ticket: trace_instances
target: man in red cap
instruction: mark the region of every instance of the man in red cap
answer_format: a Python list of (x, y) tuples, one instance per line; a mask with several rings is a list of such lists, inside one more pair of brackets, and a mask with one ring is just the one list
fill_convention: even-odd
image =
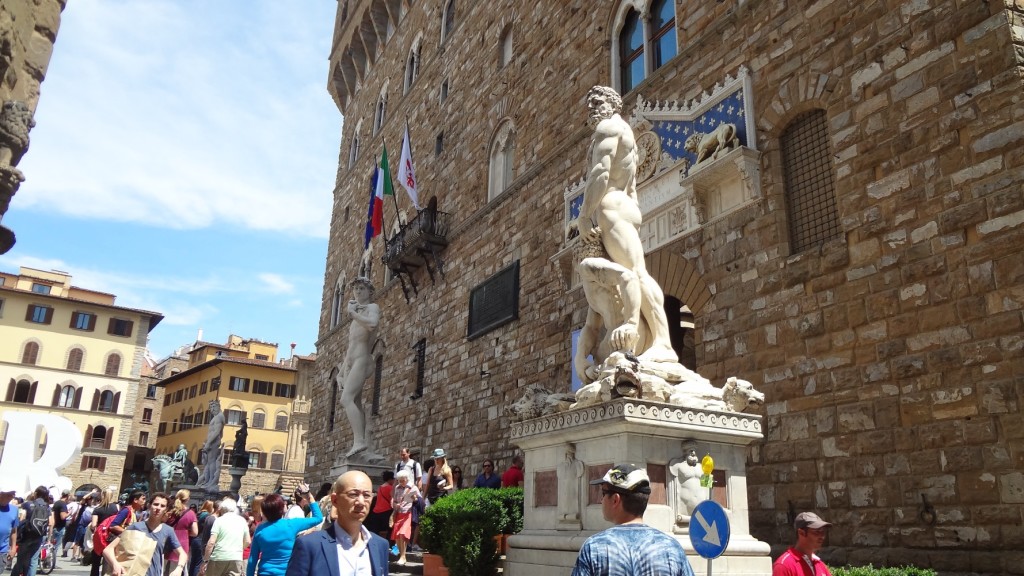
[(797, 534), (797, 542), (776, 560), (773, 566), (772, 576), (831, 576), (829, 569), (825, 564), (815, 553), (823, 547), (827, 533), (827, 529), (832, 525), (811, 512), (804, 512), (797, 515), (794, 524)]

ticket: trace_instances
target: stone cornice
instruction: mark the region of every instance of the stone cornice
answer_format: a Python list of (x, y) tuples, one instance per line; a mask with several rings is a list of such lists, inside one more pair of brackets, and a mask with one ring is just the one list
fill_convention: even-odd
[(753, 414), (701, 410), (662, 403), (631, 399), (621, 398), (600, 405), (558, 413), (520, 422), (513, 423), (510, 430), (511, 440), (521, 446), (527, 445), (538, 436), (565, 435), (568, 442), (574, 435), (574, 429), (589, 428), (596, 425), (606, 429), (609, 435), (625, 429), (647, 428), (651, 435), (663, 435), (657, 429), (672, 430), (671, 436), (678, 436), (678, 430), (688, 431), (692, 439), (705, 439), (712, 435), (720, 441), (723, 434), (738, 444), (747, 444), (756, 439), (762, 438), (761, 416)]

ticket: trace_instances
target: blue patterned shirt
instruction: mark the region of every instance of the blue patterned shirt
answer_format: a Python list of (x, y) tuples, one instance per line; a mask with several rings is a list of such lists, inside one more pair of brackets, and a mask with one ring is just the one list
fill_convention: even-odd
[(571, 576), (695, 576), (679, 542), (667, 534), (644, 524), (625, 524), (612, 527), (588, 538), (582, 547)]

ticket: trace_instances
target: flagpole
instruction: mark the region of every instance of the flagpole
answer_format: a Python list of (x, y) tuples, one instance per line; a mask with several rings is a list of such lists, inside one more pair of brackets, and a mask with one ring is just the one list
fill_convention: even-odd
[[(392, 196), (396, 210), (396, 220), (398, 219), (399, 213), (399, 208), (397, 202), (397, 195), (392, 194)], [(392, 183), (392, 190), (393, 188), (393, 180), (391, 180), (390, 169), (390, 161), (389, 163), (387, 177)], [(382, 138), (382, 143), (385, 150), (386, 150), (386, 142)]]

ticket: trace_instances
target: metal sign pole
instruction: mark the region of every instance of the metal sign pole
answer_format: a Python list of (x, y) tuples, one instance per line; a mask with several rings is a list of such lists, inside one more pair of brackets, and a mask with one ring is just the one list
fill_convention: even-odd
[[(706, 576), (712, 576), (712, 565), (713, 559), (708, 557), (707, 562), (707, 567)], [(713, 500), (713, 479), (711, 483), (708, 488), (708, 500)]]

